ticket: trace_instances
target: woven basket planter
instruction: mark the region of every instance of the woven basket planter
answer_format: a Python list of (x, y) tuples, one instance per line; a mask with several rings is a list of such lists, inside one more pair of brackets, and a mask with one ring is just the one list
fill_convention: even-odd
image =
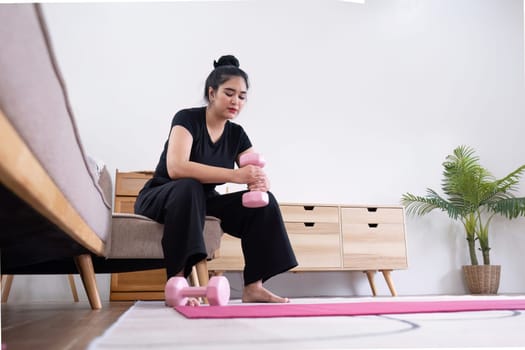
[(501, 266), (499, 265), (465, 265), (463, 268), (465, 279), (468, 288), (471, 294), (497, 294), (499, 286)]

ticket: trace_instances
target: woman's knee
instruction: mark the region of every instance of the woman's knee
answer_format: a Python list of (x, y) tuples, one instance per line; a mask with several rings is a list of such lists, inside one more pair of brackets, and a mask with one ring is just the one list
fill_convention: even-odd
[(203, 187), (202, 183), (195, 179), (191, 178), (179, 178), (181, 179), (173, 180), (173, 182), (178, 186), (179, 186), (197, 191), (203, 191)]
[(267, 191), (269, 200), (268, 207), (277, 208), (279, 208), (279, 204), (275, 196), (269, 191)]
[(170, 197), (179, 201), (183, 201), (192, 202), (196, 200), (200, 201), (204, 201), (205, 197), (204, 189), (202, 184), (198, 181), (194, 179), (190, 178), (181, 178), (171, 182), (171, 190)]

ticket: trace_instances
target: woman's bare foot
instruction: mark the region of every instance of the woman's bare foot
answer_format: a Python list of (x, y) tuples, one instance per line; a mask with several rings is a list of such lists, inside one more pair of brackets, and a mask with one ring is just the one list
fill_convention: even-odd
[(200, 306), (200, 301), (196, 298), (191, 297), (187, 299), (186, 306), (190, 306), (195, 307)]
[[(190, 306), (194, 307), (196, 306), (200, 306), (200, 301), (196, 298), (190, 297), (192, 298), (187, 298), (186, 304), (183, 306)], [(165, 302), (165, 306), (171, 306), (166, 302)]]
[(271, 292), (263, 287), (262, 281), (258, 281), (251, 284), (245, 286), (243, 290), (242, 301), (244, 303), (257, 303), (255, 302), (264, 303), (289, 303), (289, 299), (282, 297), (276, 295)]

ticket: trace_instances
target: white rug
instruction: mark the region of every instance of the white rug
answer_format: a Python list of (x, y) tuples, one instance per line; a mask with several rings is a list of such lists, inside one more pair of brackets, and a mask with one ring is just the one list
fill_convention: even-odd
[[(89, 350), (126, 349), (309, 349), (454, 349), (475, 348), (494, 349), (511, 348), (525, 349), (525, 311), (496, 311), (412, 314), (380, 316), (284, 318), (234, 319), (209, 319), (191, 320), (185, 318), (173, 309), (165, 306), (163, 302), (137, 302), (110, 328), (100, 337), (91, 343)], [(371, 301), (383, 298), (350, 298), (294, 299), (293, 303), (325, 303)], [(461, 296), (441, 296), (437, 297), (404, 297), (388, 298), (389, 301), (426, 300), (461, 300), (481, 297)], [(494, 296), (485, 298), (509, 299), (515, 296)], [(238, 300), (229, 304), (240, 304)]]

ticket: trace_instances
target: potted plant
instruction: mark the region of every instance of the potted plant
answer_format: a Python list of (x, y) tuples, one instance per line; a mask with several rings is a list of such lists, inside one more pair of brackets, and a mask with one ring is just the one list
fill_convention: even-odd
[[(499, 286), (500, 265), (491, 265), (490, 257), (489, 228), (492, 218), (496, 215), (501, 215), (509, 219), (525, 215), (525, 197), (517, 198), (514, 193), (522, 175), (525, 171), (525, 164), (519, 167), (501, 179), (497, 179), (479, 163), (479, 159), (472, 148), (465, 146), (459, 146), (447, 157), (443, 164), (442, 195), (431, 189), (427, 189), (427, 196), (419, 196), (408, 193), (403, 194), (401, 202), (406, 208), (407, 214), (425, 215), (436, 208), (447, 213), (449, 217), (455, 220), (460, 220), (464, 227), (471, 264), (462, 267), (470, 294), (496, 294)], [(478, 245), (482, 256), (482, 265), (478, 263), (477, 250)]]

